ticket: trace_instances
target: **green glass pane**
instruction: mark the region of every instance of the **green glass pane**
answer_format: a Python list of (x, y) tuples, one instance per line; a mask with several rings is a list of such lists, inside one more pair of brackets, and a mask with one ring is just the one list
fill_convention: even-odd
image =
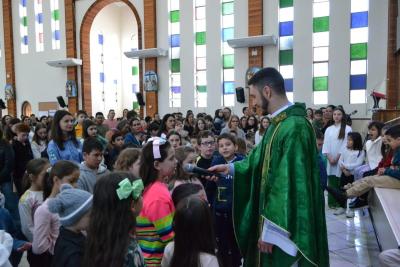
[(206, 44), (206, 32), (197, 32), (196, 35), (196, 45), (202, 45)]
[(232, 54), (230, 55), (223, 55), (223, 68), (226, 69), (234, 68), (234, 55)]
[(202, 93), (206, 93), (207, 91), (207, 86), (196, 86), (197, 92)]
[(293, 50), (281, 50), (279, 53), (279, 64), (282, 65), (293, 65)]
[(170, 14), (170, 22), (172, 23), (181, 21), (180, 20), (180, 11), (178, 10), (174, 10), (176, 11), (171, 11)]
[(222, 6), (222, 15), (229, 15), (234, 13), (234, 2), (226, 2), (228, 3), (223, 3)]
[(316, 91), (328, 91), (328, 77), (314, 77), (313, 80), (313, 90)]
[(314, 18), (313, 21), (313, 31), (314, 33), (319, 32), (324, 32), (329, 31), (329, 16), (325, 16), (327, 17), (322, 17)]
[(180, 59), (172, 59), (171, 62), (171, 72), (174, 73), (179, 73), (180, 71)]
[(280, 8), (291, 7), (293, 6), (293, 0), (280, 0), (279, 5)]
[(367, 51), (368, 47), (367, 43), (361, 43), (359, 44), (351, 44), (350, 52), (350, 56), (351, 60), (367, 59)]
[(55, 9), (52, 13), (52, 16), (53, 20), (57, 20), (56, 21), (60, 19), (60, 13), (58, 9), (56, 11)]
[(139, 68), (137, 66), (133, 66), (132, 69), (132, 75), (135, 76), (139, 74)]
[(22, 17), (22, 25), (26, 27), (28, 25), (28, 21), (27, 16), (23, 16), (25, 17)]
[(140, 109), (139, 103), (137, 102), (133, 102), (133, 104), (132, 108), (135, 110)]

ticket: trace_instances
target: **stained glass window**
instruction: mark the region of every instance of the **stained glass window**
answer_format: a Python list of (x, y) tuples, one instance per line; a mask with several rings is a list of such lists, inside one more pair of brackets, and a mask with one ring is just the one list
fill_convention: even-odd
[[(170, 73), (169, 71), (170, 79), (169, 102), (169, 107), (176, 108), (181, 107), (181, 82), (180, 71), (181, 67), (180, 50), (180, 11), (179, 0), (169, 0), (169, 38), (170, 49), (169, 53), (170, 63)], [(201, 36), (199, 36), (199, 40), (201, 40)]]
[(105, 107), (105, 93), (106, 79), (104, 61), (104, 45), (105, 39), (104, 34), (100, 32), (100, 33), (97, 34), (97, 42), (98, 50), (97, 48), (98, 54), (98, 59), (99, 65), (98, 63), (99, 79), (99, 87), (101, 90), (101, 98), (103, 103), (103, 107)]
[(286, 93), (290, 101), (293, 101), (293, 38), (294, 16), (293, 0), (280, 0), (279, 3), (279, 70), (283, 77), (284, 78)]
[(359, 104), (366, 103), (367, 75), (368, 59), (368, 22), (369, 0), (351, 0), (350, 36), (350, 104)]
[(36, 45), (36, 52), (39, 52), (44, 51), (44, 39), (43, 20), (43, 7), (42, 0), (34, 0), (35, 21), (35, 25)]
[(51, 18), (52, 41), (52, 49), (55, 50), (60, 49), (61, 40), (60, 25), (60, 17), (59, 0), (50, 0)]
[(328, 104), (328, 93), (329, 59), (329, 25), (330, 5), (329, 0), (314, 0), (313, 3), (313, 81), (313, 104), (318, 105)]
[(28, 45), (28, 25), (27, 6), (27, 0), (20, 0), (19, 8), (20, 26), (20, 33), (21, 43), (20, 41), (21, 47), (21, 54), (25, 54), (29, 52)]
[(234, 57), (234, 50), (228, 45), (227, 41), (234, 38), (234, 0), (221, 0), (222, 8), (222, 20), (221, 24), (222, 28), (221, 32), (222, 48), (222, 64), (223, 68), (222, 75), (223, 79), (222, 86), (222, 106), (234, 106), (235, 102), (235, 87), (234, 64), (235, 66)]
[(207, 47), (206, 42), (206, 0), (194, 0), (194, 12), (195, 16), (194, 20), (195, 50), (195, 82), (194, 80), (195, 88), (194, 87), (195, 104), (194, 102), (195, 107), (207, 107), (207, 86), (206, 63), (206, 51)]

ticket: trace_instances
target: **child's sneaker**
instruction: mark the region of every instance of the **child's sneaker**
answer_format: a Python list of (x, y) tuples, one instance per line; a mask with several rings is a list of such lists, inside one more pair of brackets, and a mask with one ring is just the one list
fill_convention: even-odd
[(348, 209), (346, 211), (346, 217), (349, 218), (354, 218), (355, 216), (354, 210)]
[(332, 214), (337, 215), (341, 215), (345, 213), (347, 211), (343, 208), (341, 207), (339, 208)]

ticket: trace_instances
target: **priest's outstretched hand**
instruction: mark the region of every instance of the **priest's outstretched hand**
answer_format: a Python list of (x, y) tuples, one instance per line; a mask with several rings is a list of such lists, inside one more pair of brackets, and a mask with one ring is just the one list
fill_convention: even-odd
[[(219, 164), (221, 165), (216, 165), (211, 167), (207, 169), (209, 172), (216, 173), (222, 173), (226, 175), (230, 174), (229, 173), (229, 165), (227, 164)], [(212, 181), (217, 181), (218, 179), (218, 177), (214, 175), (215, 176), (206, 176), (205, 178)]]

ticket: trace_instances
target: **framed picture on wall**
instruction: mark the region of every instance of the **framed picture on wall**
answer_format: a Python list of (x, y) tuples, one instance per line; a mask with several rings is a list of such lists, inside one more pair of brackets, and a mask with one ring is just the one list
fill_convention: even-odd
[(157, 74), (153, 71), (149, 71), (145, 73), (144, 78), (144, 90), (147, 91), (158, 91), (158, 79)]

